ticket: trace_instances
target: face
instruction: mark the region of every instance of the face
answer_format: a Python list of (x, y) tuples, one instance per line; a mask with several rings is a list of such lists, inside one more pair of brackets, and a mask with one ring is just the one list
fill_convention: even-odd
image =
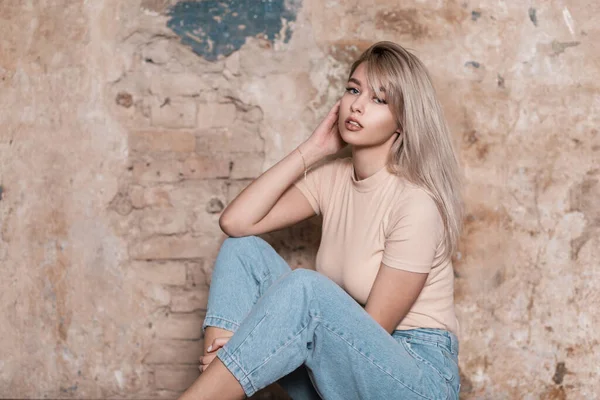
[(386, 101), (384, 91), (378, 97), (371, 89), (367, 82), (366, 66), (362, 62), (356, 69), (348, 81), (344, 95), (342, 96), (339, 114), (338, 125), (342, 139), (350, 145), (364, 147), (378, 146), (393, 141), (397, 138), (398, 126), (390, 108)]

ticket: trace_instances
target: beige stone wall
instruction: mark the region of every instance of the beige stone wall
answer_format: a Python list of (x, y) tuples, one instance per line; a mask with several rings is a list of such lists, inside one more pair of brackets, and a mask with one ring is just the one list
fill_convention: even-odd
[[(341, 92), (350, 61), (373, 41), (389, 39), (413, 49), (429, 68), (435, 80), (465, 170), (467, 210), (465, 236), (455, 262), (457, 307), (461, 326), (461, 368), (464, 399), (553, 398), (600, 398), (599, 300), (598, 296), (600, 228), (599, 185), (600, 51), (596, 42), (600, 6), (595, 2), (567, 0), (528, 5), (522, 2), (483, 2), (303, 1), (289, 43), (253, 38), (231, 55), (211, 63), (192, 53), (166, 25), (165, 9), (173, 1), (7, 1), (0, 2), (0, 177), (1, 193), (0, 398), (173, 398), (197, 376), (196, 362), (201, 350), (200, 328), (206, 305), (212, 263), (225, 236), (218, 228), (219, 213), (250, 181), (303, 142)], [(294, 267), (311, 265), (319, 238), (317, 219), (266, 237)]]

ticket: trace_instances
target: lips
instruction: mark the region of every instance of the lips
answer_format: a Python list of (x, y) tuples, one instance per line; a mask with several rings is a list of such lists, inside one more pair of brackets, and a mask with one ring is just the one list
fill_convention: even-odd
[(362, 128), (362, 126), (359, 121), (352, 117), (348, 117), (345, 122), (346, 124), (350, 124), (352, 122), (356, 124), (358, 124), (358, 126), (356, 125), (352, 125), (354, 126)]

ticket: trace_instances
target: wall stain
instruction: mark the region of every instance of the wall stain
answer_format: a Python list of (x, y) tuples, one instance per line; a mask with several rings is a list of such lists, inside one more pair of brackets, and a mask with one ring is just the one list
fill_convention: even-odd
[(300, 6), (300, 0), (231, 0), (227, 2), (211, 0), (201, 2), (193, 1), (180, 1), (168, 10), (167, 14), (170, 18), (166, 24), (181, 38), (182, 43), (190, 46), (195, 53), (210, 61), (215, 61), (221, 56), (227, 56), (240, 48), (249, 37), (259, 37), (270, 41), (279, 40), (288, 43), (292, 33), (289, 23), (295, 21), (297, 12)]

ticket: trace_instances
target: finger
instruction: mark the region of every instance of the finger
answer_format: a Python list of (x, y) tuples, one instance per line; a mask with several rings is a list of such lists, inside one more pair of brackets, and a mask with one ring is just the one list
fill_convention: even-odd
[(209, 352), (213, 352), (217, 350), (219, 348), (223, 346), (228, 342), (230, 338), (228, 337), (218, 337), (220, 338), (215, 338), (213, 342), (210, 347), (206, 350)]

